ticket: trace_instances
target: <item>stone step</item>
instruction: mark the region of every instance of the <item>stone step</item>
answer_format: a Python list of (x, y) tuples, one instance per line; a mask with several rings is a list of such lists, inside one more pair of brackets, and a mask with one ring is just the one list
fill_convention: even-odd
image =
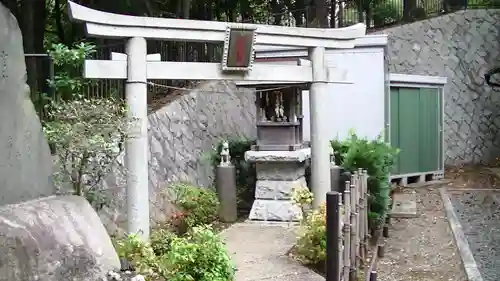
[(393, 194), (393, 202), (392, 209), (390, 213), (390, 218), (412, 218), (417, 217), (417, 211), (416, 194), (413, 190), (412, 192), (407, 192), (397, 193)]

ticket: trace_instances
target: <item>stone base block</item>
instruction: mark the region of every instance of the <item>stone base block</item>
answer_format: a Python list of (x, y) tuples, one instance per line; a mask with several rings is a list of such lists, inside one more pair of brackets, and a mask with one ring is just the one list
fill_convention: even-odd
[(290, 199), (294, 188), (304, 187), (307, 188), (307, 184), (304, 176), (303, 176), (295, 180), (290, 181), (268, 180), (258, 180), (256, 183), (255, 198), (258, 199), (284, 200)]
[(256, 172), (258, 180), (272, 180), (291, 181), (296, 180), (305, 175), (305, 162), (297, 162), (271, 163), (267, 163), (257, 162), (256, 165)]
[(250, 214), (249, 218), (250, 220), (273, 221), (299, 221), (302, 215), (301, 209), (290, 200), (272, 200), (256, 199), (253, 204)]

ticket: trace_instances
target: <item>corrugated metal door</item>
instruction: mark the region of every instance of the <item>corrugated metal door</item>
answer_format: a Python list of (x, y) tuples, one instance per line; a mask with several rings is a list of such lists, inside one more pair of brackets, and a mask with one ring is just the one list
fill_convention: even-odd
[(441, 109), (439, 89), (435, 88), (415, 88), (391, 87), (391, 98), (390, 102), (391, 110), (390, 116), (391, 132), (391, 146), (400, 148), (400, 153), (397, 159), (395, 168), (391, 174), (395, 175), (421, 173), (436, 171), (440, 170), (440, 131)]

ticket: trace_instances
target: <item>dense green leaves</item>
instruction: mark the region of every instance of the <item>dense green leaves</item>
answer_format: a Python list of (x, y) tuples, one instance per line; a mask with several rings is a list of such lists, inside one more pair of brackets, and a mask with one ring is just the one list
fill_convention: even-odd
[(209, 226), (205, 226), (201, 225), (193, 228), (183, 235), (179, 235), (164, 229), (154, 230), (151, 234), (151, 238), (150, 242), (145, 242), (139, 239), (137, 235), (131, 234), (124, 238), (115, 241), (115, 247), (119, 256), (129, 261), (137, 273), (144, 275), (148, 281), (232, 281), (235, 273), (235, 268), (226, 249), (226, 247), (221, 237)]
[(179, 229), (179, 226), (185, 226), (184, 229), (178, 230), (178, 232), (183, 233), (188, 230), (197, 226), (210, 224), (217, 220), (219, 208), (219, 201), (215, 191), (207, 188), (203, 188), (185, 183), (177, 183), (167, 187), (168, 191), (174, 192), (174, 198), (173, 202), (180, 212), (175, 214), (174, 222)]
[(351, 172), (355, 171), (359, 168), (366, 169), (369, 175), (368, 184), (369, 199), (371, 226), (377, 227), (385, 216), (388, 208), (390, 188), (389, 181), (389, 174), (391, 169), (394, 164), (396, 155), (399, 153), (398, 149), (392, 147), (380, 137), (375, 140), (369, 140), (360, 138), (352, 131), (350, 137), (343, 141), (335, 140), (331, 142), (335, 155), (335, 162)]
[(78, 44), (75, 48), (71, 49), (61, 44), (53, 45), (51, 52), (59, 73), (51, 83), (55, 90), (56, 96), (46, 105), (48, 117), (43, 123), (43, 129), (48, 140), (54, 147), (58, 156), (57, 167), (54, 177), (56, 184), (63, 193), (67, 190), (76, 195), (85, 196), (96, 209), (103, 207), (108, 201), (102, 188), (102, 180), (111, 170), (121, 152), (121, 144), (127, 137), (126, 132), (130, 122), (125, 117), (125, 106), (121, 101), (113, 98), (100, 99), (96, 98), (86, 98), (82, 92), (88, 81), (82, 78), (76, 71), (83, 62), (94, 50), (93, 45), (83, 44)]

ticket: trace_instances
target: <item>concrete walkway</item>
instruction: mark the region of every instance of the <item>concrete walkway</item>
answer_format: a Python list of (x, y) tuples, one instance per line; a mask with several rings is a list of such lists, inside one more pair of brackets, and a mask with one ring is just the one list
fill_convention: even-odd
[(256, 281), (263, 280), (286, 281), (324, 281), (324, 278), (290, 258), (286, 255), (295, 243), (296, 239), (296, 226), (286, 223), (244, 222), (235, 224), (223, 231), (222, 236), (225, 240), (229, 250), (237, 269), (235, 281)]

